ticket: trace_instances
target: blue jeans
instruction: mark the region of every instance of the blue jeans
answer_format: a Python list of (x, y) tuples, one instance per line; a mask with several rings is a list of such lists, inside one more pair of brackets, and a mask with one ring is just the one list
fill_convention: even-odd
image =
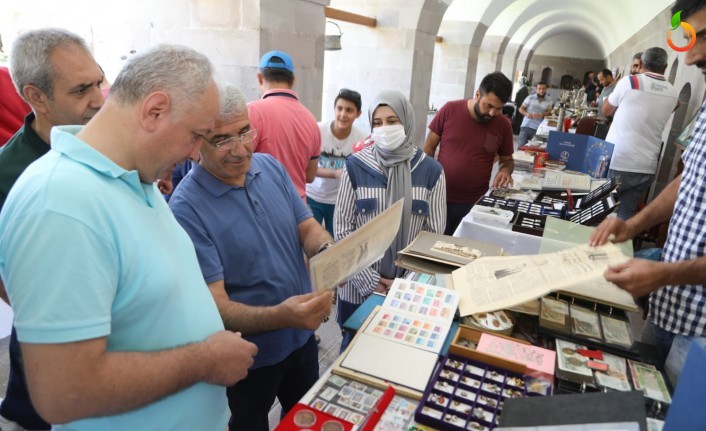
[(526, 145), (528, 141), (532, 139), (535, 135), (537, 131), (537, 129), (533, 129), (528, 127), (522, 127), (521, 126), (518, 140), (518, 144), (520, 147)]
[(350, 302), (344, 301), (339, 297), (337, 301), (337, 322), (341, 328), (342, 334), (342, 339), (340, 351), (342, 353), (347, 347), (350, 343), (355, 334), (354, 332), (344, 329), (343, 325), (348, 318), (357, 310), (360, 304), (355, 304)]
[(673, 387), (676, 387), (680, 373), (684, 365), (691, 342), (695, 339), (705, 340), (703, 337), (688, 336), (679, 334), (675, 334), (660, 327), (649, 320), (645, 324), (642, 341), (646, 342), (651, 342), (656, 346), (658, 357), (658, 368), (664, 369), (667, 377)]
[(322, 203), (316, 201), (307, 196), (307, 203), (311, 210), (316, 221), (323, 225), (329, 233), (333, 236), (333, 220), (335, 205)]
[(679, 334), (675, 334), (673, 338), (672, 344), (666, 359), (664, 368), (667, 376), (673, 387), (676, 387), (680, 375), (685, 363), (688, 352), (693, 340), (699, 340), (702, 342), (706, 339), (703, 337), (687, 336)]
[(636, 212), (638, 203), (640, 198), (645, 191), (649, 189), (655, 178), (654, 174), (637, 173), (620, 171), (609, 169), (607, 179), (618, 178), (619, 184), (617, 188), (617, 196), (619, 203), (617, 214), (619, 219), (626, 220), (633, 216)]
[(652, 344), (656, 347), (658, 360), (657, 367), (663, 370), (666, 359), (671, 347), (675, 334), (665, 330), (652, 322), (652, 315), (646, 321), (642, 333), (642, 341), (648, 344)]
[(269, 431), (268, 413), (276, 398), (281, 402), (281, 418), (300, 400), (319, 378), (318, 348), (313, 334), (303, 346), (289, 355), (286, 359), (279, 363), (249, 371), (247, 377), (234, 385), (227, 388), (228, 401), (232, 416), (229, 422), (229, 431)]
[(52, 429), (50, 425), (40, 417), (30, 400), (21, 354), (20, 345), (18, 341), (15, 327), (13, 324), (9, 346), (10, 367), (9, 376), (5, 397), (0, 406), (0, 414), (7, 419), (17, 423), (24, 428), (32, 430), (47, 430)]

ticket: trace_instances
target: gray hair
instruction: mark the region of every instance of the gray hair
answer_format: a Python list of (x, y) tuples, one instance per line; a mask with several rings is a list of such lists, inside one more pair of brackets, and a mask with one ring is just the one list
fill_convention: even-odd
[(10, 57), (10, 73), (18, 93), (26, 100), (22, 90), (27, 85), (34, 85), (49, 97), (53, 101), (54, 71), (50, 58), (53, 50), (60, 46), (75, 45), (86, 51), (92, 57), (91, 52), (83, 38), (69, 31), (58, 28), (46, 28), (26, 32), (20, 35), (14, 42)]
[(180, 113), (185, 113), (188, 109), (188, 103), (197, 99), (213, 84), (213, 66), (206, 56), (186, 46), (164, 44), (160, 44), (132, 57), (119, 73), (111, 87), (110, 98), (115, 97), (120, 103), (128, 105), (136, 104), (155, 91), (162, 91), (168, 94), (175, 110)]
[(636, 59), (640, 60), (642, 63), (642, 58), (643, 52), (639, 52), (637, 53), (633, 56), (633, 60)]
[(220, 111), (218, 117), (218, 121), (226, 122), (242, 114), (247, 111), (247, 98), (235, 85), (228, 83), (221, 83), (218, 85), (220, 101)]
[(653, 47), (644, 51), (641, 58), (643, 65), (644, 70), (653, 72), (660, 73), (664, 72), (668, 62), (668, 55), (666, 51), (662, 48), (658, 47)]

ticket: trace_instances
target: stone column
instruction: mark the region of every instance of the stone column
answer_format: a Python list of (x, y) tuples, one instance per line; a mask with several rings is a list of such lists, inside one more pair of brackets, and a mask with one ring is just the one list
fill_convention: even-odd
[(331, 0), (236, 0), (225, 2), (217, 0), (190, 0), (185, 8), (177, 6), (182, 4), (161, 0), (157, 2), (143, 2), (151, 5), (142, 7), (155, 9), (154, 16), (159, 18), (151, 23), (151, 44), (163, 42), (186, 44), (206, 54), (213, 62), (220, 78), (239, 86), (250, 100), (258, 99), (260, 95), (256, 76), (260, 57), (269, 50), (280, 50), (288, 53), (294, 61), (296, 79), (294, 89), (299, 95), (302, 103), (318, 118), (321, 114), (321, 100), (323, 76), (324, 8)]

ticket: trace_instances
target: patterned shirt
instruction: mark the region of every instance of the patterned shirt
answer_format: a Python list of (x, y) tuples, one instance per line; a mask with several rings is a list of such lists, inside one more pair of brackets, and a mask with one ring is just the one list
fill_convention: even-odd
[[(663, 254), (663, 261), (670, 262), (699, 259), (706, 255), (706, 104), (701, 107), (692, 141), (683, 157), (685, 165), (673, 214), (670, 223), (669, 233)], [(688, 336), (706, 336), (706, 284), (690, 285), (666, 286), (654, 292), (651, 297), (651, 304), (656, 324), (667, 331)]]
[[(354, 188), (347, 166), (343, 171), (334, 216), (334, 232), (336, 241), (345, 237), (387, 209), (386, 179), (375, 158), (375, 147), (369, 147), (348, 158), (356, 158), (360, 163), (356, 166), (362, 166), (366, 170), (367, 176), (359, 170), (354, 179), (357, 186)], [(411, 161), (412, 187), (412, 211), (408, 236), (410, 243), (422, 230), (437, 233), (443, 233), (446, 223), (446, 186), (444, 173), (436, 160), (427, 156), (419, 148)], [(381, 260), (377, 260), (369, 267), (350, 278), (345, 286), (338, 290), (339, 299), (359, 305), (372, 294), (379, 282)]]

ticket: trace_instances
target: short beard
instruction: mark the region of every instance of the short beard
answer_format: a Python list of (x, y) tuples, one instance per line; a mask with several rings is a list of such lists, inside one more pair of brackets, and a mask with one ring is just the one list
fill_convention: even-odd
[(476, 116), (477, 121), (481, 123), (487, 123), (491, 121), (493, 117), (489, 115), (484, 115), (480, 110), (478, 102), (477, 101), (474, 105), (474, 112)]

